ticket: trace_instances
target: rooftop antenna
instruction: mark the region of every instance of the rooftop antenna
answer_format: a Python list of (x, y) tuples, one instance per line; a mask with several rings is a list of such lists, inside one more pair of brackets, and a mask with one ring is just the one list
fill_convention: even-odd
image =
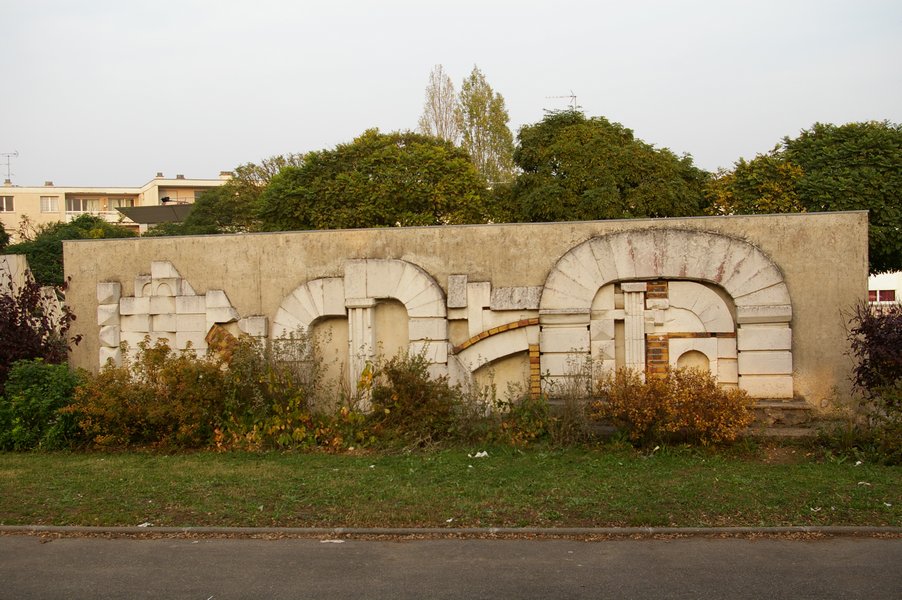
[(19, 155), (18, 151), (14, 151), (10, 153), (0, 153), (0, 156), (5, 157), (7, 175), (6, 173), (6, 181), (11, 181), (11, 176), (10, 159), (16, 157)]
[(569, 95), (551, 96), (545, 97), (548, 99), (565, 99), (563, 98), (569, 99), (569, 103), (572, 109), (575, 110), (578, 108), (577, 103), (577, 97), (571, 89), (570, 93)]

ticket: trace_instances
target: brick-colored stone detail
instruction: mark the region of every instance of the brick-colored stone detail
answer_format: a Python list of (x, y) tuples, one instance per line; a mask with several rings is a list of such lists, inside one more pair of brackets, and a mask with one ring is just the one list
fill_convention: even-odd
[(493, 335), (520, 328), (535, 325), (539, 325), (539, 318), (531, 318), (517, 321), (494, 327), (486, 331), (481, 332), (453, 348), (451, 353), (456, 354), (468, 348), (476, 343)]
[(540, 352), (538, 344), (532, 344), (528, 346), (530, 375), (529, 373), (529, 386), (530, 396), (537, 397), (541, 394), (541, 379)]
[(662, 378), (666, 375), (669, 363), (669, 335), (648, 335), (646, 339), (646, 372), (648, 377)]
[(722, 332), (718, 333), (704, 332), (674, 332), (667, 334), (669, 339), (673, 339), (678, 338), (682, 339), (691, 338), (736, 338), (736, 332)]
[(660, 281), (652, 281), (648, 282), (645, 297), (647, 299), (667, 299), (669, 296), (669, 288), (667, 279)]

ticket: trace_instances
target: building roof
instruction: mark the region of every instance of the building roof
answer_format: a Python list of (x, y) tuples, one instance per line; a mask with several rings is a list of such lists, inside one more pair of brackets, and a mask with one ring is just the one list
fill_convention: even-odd
[(165, 205), (136, 207), (121, 207), (116, 209), (137, 224), (142, 224), (153, 225), (161, 223), (174, 222), (182, 222), (186, 218), (193, 208), (193, 204), (163, 204)]

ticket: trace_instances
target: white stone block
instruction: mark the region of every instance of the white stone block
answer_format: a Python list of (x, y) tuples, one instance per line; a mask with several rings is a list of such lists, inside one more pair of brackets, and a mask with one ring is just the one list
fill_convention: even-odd
[(97, 284), (96, 296), (98, 304), (114, 304), (118, 303), (121, 297), (121, 284), (118, 282), (102, 282)]
[(751, 397), (756, 398), (793, 398), (793, 380), (791, 375), (739, 375), (739, 388), (748, 392)]
[(791, 352), (785, 351), (744, 351), (746, 352), (739, 352), (738, 358), (739, 370), (740, 375), (772, 375), (781, 374), (792, 375), (792, 356)]
[(779, 326), (766, 326), (744, 325), (737, 330), (737, 334), (738, 350), (742, 351), (751, 350), (791, 350), (792, 336), (791, 330), (787, 325)]
[(621, 285), (621, 289), (623, 293), (636, 293), (643, 292), (643, 293), (647, 291), (647, 282), (623, 282)]
[(208, 306), (206, 313), (206, 319), (209, 324), (223, 324), (238, 321), (240, 317), (236, 309), (229, 307), (221, 307), (209, 308)]
[[(411, 304), (407, 305), (408, 315), (410, 318), (419, 317), (439, 317), (444, 318), (446, 309), (444, 298), (438, 297), (434, 294), (430, 293), (427, 298), (423, 299), (418, 297), (411, 301)], [(421, 296), (426, 296), (426, 294), (421, 294)]]
[(322, 278), (323, 286), (323, 314), (329, 316), (338, 316), (346, 314), (345, 307), (345, 291), (343, 278)]
[(118, 300), (116, 303), (110, 304), (99, 304), (97, 307), (97, 321), (99, 326), (108, 325), (119, 325), (120, 319)]
[(137, 350), (139, 344), (143, 342), (145, 339), (149, 339), (149, 333), (145, 332), (135, 332), (122, 330), (120, 333), (120, 343), (127, 344), (132, 351)]
[(397, 289), (408, 263), (396, 260), (367, 259), (366, 264), (366, 296), (374, 298), (401, 298), (405, 296), (404, 291)]
[(542, 328), (540, 332), (540, 347), (542, 352), (585, 352), (589, 350), (590, 340), (589, 331), (586, 327), (575, 327), (571, 328), (563, 327), (558, 328)]
[(189, 296), (195, 296), (196, 293), (193, 287), (189, 284), (187, 280), (181, 279), (181, 288), (180, 295)]
[(594, 360), (612, 360), (616, 358), (615, 349), (615, 340), (607, 340), (605, 341), (595, 341), (591, 342), (591, 355)]
[(204, 353), (207, 349), (207, 344), (205, 338), (205, 333), (201, 332), (187, 331), (178, 331), (175, 335), (175, 347), (180, 350), (185, 350), (190, 342), (192, 348), (200, 354)]
[(670, 302), (668, 299), (654, 298), (650, 299), (646, 298), (646, 309), (651, 310), (667, 310), (670, 306)]
[(166, 313), (164, 314), (160, 314), (152, 315), (151, 320), (152, 332), (172, 332), (177, 331), (177, 323), (176, 314), (172, 313)]
[(490, 309), (495, 310), (538, 310), (542, 291), (542, 287), (507, 287), (494, 289), (490, 292)]
[(466, 308), (467, 304), (467, 283), (468, 279), (467, 275), (449, 275), (448, 282), (447, 305), (449, 309), (454, 308)]
[(468, 316), (466, 308), (449, 308), (447, 312), (447, 320), (466, 320)]
[(232, 306), (226, 294), (223, 290), (209, 290), (205, 295), (207, 308), (217, 308), (230, 307)]
[(151, 296), (149, 299), (149, 313), (153, 315), (160, 314), (170, 313), (174, 314), (176, 312), (175, 301), (175, 297), (169, 296)]
[(716, 376), (719, 383), (730, 384), (737, 384), (739, 380), (738, 369), (738, 362), (734, 359), (719, 359), (717, 362), (717, 371)]
[(737, 350), (736, 338), (720, 337), (717, 338), (718, 348), (718, 359), (736, 359), (738, 355)]
[(567, 376), (577, 374), (584, 368), (586, 361), (590, 358), (588, 353), (542, 353), (540, 359), (540, 366), (542, 374), (548, 373), (553, 376)]
[(151, 277), (154, 279), (178, 278), (181, 276), (170, 261), (151, 261)]
[(206, 310), (206, 296), (179, 296), (175, 298), (176, 314), (205, 314)]
[(122, 353), (119, 347), (114, 348), (110, 347), (101, 347), (99, 350), (99, 363), (101, 367), (105, 366), (110, 360), (115, 365), (119, 366), (122, 362)]
[(134, 281), (134, 297), (143, 297), (151, 295), (151, 277), (148, 275), (138, 275)]
[(734, 301), (737, 306), (764, 305), (787, 305), (791, 304), (787, 286), (782, 282), (775, 285), (770, 286), (742, 296), (735, 297)]
[(564, 309), (560, 310), (552, 309), (544, 309), (540, 310), (540, 321), (543, 327), (552, 326), (577, 326), (582, 325), (587, 327), (590, 323), (590, 308), (583, 309)]
[(121, 317), (119, 323), (121, 331), (126, 332), (139, 332), (143, 334), (151, 331), (151, 324), (150, 315), (146, 314), (139, 314), (135, 315), (125, 315)]
[(146, 297), (125, 297), (120, 299), (119, 304), (119, 311), (121, 315), (126, 315), (147, 314), (150, 310), (150, 298)]
[(101, 346), (118, 348), (120, 343), (120, 329), (118, 326), (110, 325), (100, 326), (99, 339)]
[(792, 315), (792, 307), (789, 305), (770, 305), (766, 306), (736, 306), (737, 318), (737, 323), (741, 324), (756, 323), (787, 323), (791, 321)]
[(349, 260), (344, 262), (344, 289), (345, 297), (359, 298), (363, 298), (367, 296), (367, 288), (366, 275), (367, 273), (365, 260)]
[(411, 354), (418, 355), (422, 354), (429, 363), (448, 363), (448, 343), (441, 341), (412, 341), (409, 346), (409, 351)]
[(671, 338), (668, 343), (669, 364), (676, 368), (679, 358), (688, 352), (694, 351), (702, 353), (707, 357), (709, 364), (716, 363), (717, 359), (718, 342), (716, 338)]
[(267, 319), (265, 316), (251, 316), (240, 320), (238, 323), (240, 330), (252, 337), (264, 337), (268, 334)]
[(408, 323), (409, 340), (447, 340), (448, 336), (448, 327), (446, 319), (436, 318), (411, 318)]
[(528, 345), (539, 345), (540, 327), (537, 325), (531, 325), (524, 328), (526, 332)]
[(197, 314), (176, 314), (176, 326), (175, 331), (181, 332), (183, 331), (202, 332), (206, 332), (206, 325), (207, 321), (205, 312)]
[(153, 295), (158, 296), (176, 296), (181, 295), (181, 288), (182, 278), (167, 278), (165, 279), (157, 279), (152, 282)]

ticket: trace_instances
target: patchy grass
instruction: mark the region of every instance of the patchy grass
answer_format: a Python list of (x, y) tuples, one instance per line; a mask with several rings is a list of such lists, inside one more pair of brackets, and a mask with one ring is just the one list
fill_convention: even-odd
[(879, 525), (902, 526), (902, 469), (895, 467), (823, 459), (791, 447), (757, 449), (747, 453), (666, 448), (650, 454), (622, 448), (568, 450), (489, 448), (487, 458), (467, 457), (481, 448), (461, 448), (411, 454), (229, 453), (158, 454), (144, 453), (98, 454), (58, 453), (0, 454), (0, 524), (133, 526), (147, 521), (155, 526), (475, 527)]

